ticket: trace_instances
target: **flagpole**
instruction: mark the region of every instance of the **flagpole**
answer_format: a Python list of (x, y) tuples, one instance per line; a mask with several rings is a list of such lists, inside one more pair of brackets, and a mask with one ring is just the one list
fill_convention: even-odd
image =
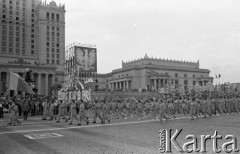
[(217, 84), (217, 78), (216, 80), (216, 86)]
[(220, 81), (221, 75), (219, 74), (218, 78), (219, 76), (219, 84), (220, 86)]

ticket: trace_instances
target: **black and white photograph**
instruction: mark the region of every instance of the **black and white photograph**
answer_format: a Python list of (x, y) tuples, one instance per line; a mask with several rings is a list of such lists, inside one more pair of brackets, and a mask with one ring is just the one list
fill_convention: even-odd
[(0, 0), (0, 154), (162, 154), (182, 154), (186, 153), (197, 154), (236, 154), (240, 152), (240, 0), (234, 0)]

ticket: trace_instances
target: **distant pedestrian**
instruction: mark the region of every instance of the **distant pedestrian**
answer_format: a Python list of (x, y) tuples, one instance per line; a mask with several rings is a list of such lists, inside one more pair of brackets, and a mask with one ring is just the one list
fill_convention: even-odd
[(26, 120), (27, 120), (29, 111), (29, 105), (28, 101), (24, 101), (22, 106), (23, 114), (23, 119)]
[(3, 105), (1, 101), (0, 104), (0, 118), (3, 118)]
[(49, 117), (49, 112), (50, 104), (47, 99), (43, 102), (43, 116), (42, 120), (47, 120), (48, 115)]

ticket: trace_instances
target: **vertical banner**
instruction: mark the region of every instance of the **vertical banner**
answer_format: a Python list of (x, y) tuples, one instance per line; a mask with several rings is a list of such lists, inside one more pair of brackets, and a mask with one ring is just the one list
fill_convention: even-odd
[[(76, 91), (69, 91), (67, 94), (67, 99), (74, 99), (79, 100), (83, 98), (83, 93), (84, 93), (84, 98), (88, 99), (90, 96), (84, 92), (82, 92), (83, 89), (88, 89), (94, 86), (94, 78), (97, 72), (97, 50), (95, 46), (83, 44), (77, 44), (73, 43), (66, 49), (65, 60), (65, 77), (66, 75), (65, 82), (65, 87), (67, 87), (68, 86), (71, 90), (74, 86)], [(82, 83), (80, 87), (78, 84), (79, 82)]]
[[(94, 79), (94, 74), (97, 73), (97, 52), (96, 48), (83, 47), (79, 46), (75, 46), (76, 64), (77, 71), (79, 72), (78, 75), (81, 83), (83, 83), (84, 87), (87, 86), (89, 86), (85, 88), (90, 88), (92, 85), (93, 87)], [(93, 84), (88, 84), (91, 83)]]

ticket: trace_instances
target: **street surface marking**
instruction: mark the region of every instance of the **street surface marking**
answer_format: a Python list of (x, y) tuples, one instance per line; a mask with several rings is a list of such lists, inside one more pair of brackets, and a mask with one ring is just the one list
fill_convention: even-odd
[[(112, 126), (123, 125), (136, 124), (152, 122), (157, 121), (159, 122), (160, 121), (155, 119), (153, 120), (148, 120), (136, 121), (128, 122), (114, 123), (101, 125), (101, 124), (94, 125), (78, 126), (69, 127), (59, 128), (52, 128), (44, 129), (28, 130), (23, 130), (13, 131), (5, 132), (1, 132), (0, 135), (8, 134), (21, 133), (36, 132), (53, 131), (60, 130), (64, 130), (80, 128), (86, 128), (103, 127)], [(190, 119), (190, 117), (178, 117), (180, 118), (170, 119), (169, 120), (169, 121), (176, 120), (186, 119)], [(218, 115), (214, 115), (213, 117), (218, 116), (220, 116), (220, 114), (216, 114)], [(204, 116), (198, 116), (202, 118)], [(233, 113), (231, 114), (235, 114), (237, 113)], [(162, 120), (165, 121), (165, 119)], [(222, 116), (224, 116), (223, 114)]]
[(43, 134), (38, 134), (24, 135), (26, 137), (30, 139), (40, 139), (49, 138), (58, 137), (62, 137), (63, 135), (55, 133), (45, 133)]

